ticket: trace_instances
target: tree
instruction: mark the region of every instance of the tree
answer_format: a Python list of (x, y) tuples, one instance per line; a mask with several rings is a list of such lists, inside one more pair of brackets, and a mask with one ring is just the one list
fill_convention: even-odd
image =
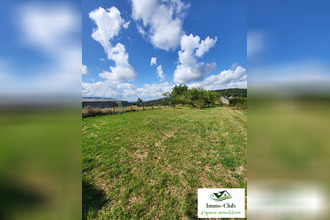
[(216, 92), (210, 91), (204, 91), (203, 94), (204, 99), (207, 105), (210, 106), (210, 104), (215, 104), (216, 100), (218, 100), (220, 98), (220, 94)]
[(205, 99), (204, 94), (205, 90), (202, 88), (191, 88), (193, 89), (189, 89), (186, 93), (185, 99), (186, 99), (185, 103), (192, 105), (193, 107), (201, 109), (204, 105), (205, 103)]
[(172, 92), (168, 92), (163, 94), (168, 100), (168, 101), (171, 106), (171, 107), (175, 107), (178, 104), (185, 104), (185, 94), (188, 90), (188, 87), (189, 86), (180, 84), (181, 85), (175, 85), (172, 90)]
[(139, 98), (137, 100), (137, 105), (140, 106), (142, 105), (143, 100)]

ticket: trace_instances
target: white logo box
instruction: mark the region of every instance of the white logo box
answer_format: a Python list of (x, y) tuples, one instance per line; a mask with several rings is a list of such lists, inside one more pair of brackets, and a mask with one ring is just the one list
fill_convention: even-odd
[(245, 218), (245, 188), (198, 188), (198, 218)]

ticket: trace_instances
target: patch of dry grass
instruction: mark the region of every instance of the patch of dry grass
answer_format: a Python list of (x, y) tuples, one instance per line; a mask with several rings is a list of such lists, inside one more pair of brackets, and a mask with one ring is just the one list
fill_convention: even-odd
[[(247, 163), (247, 153), (246, 149), (247, 139), (247, 113), (243, 111), (238, 111), (225, 107), (212, 107), (200, 110), (185, 107), (158, 109), (151, 111), (141, 111), (83, 119), (83, 180), (106, 192), (107, 203), (85, 210), (85, 218), (120, 219), (197, 219), (197, 188), (246, 187)], [(91, 201), (83, 198), (83, 203)]]

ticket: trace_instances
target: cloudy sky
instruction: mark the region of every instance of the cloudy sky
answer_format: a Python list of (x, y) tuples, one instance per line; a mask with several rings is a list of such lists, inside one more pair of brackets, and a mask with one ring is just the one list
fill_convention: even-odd
[(246, 0), (220, 0), (216, 1), (206, 0), (201, 1), (169, 0), (121, 0), (91, 1), (83, 0), (82, 11), (82, 32), (83, 52), (82, 65), (82, 96), (109, 97), (136, 102), (137, 97), (147, 100), (161, 98), (163, 93), (169, 91), (176, 84), (186, 84), (192, 87), (202, 87), (206, 89), (241, 88), (246, 88), (247, 82), (246, 64), (247, 60), (246, 43)]

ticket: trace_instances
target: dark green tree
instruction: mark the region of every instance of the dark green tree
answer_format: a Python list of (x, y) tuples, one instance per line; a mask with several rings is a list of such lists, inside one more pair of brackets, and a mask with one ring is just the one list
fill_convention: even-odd
[(137, 100), (137, 105), (140, 106), (142, 105), (143, 100), (139, 98)]

